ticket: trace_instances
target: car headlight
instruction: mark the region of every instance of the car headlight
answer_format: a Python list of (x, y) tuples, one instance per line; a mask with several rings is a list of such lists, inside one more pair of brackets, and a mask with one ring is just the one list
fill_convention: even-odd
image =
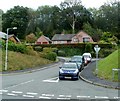
[(74, 73), (77, 74), (78, 73), (78, 69), (76, 69)]
[(60, 69), (60, 73), (64, 73), (62, 69)]
[(81, 63), (78, 63), (79, 68), (81, 65)]

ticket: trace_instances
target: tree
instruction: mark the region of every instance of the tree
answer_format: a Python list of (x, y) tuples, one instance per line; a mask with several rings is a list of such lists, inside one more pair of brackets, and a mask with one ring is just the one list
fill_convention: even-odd
[(0, 8), (0, 31), (2, 31), (2, 16), (3, 12)]
[(72, 29), (72, 33), (75, 33), (75, 29), (79, 30), (82, 29), (83, 23), (86, 22), (92, 22), (89, 20), (93, 20), (90, 18), (92, 18), (91, 14), (85, 7), (81, 5), (81, 1), (80, 0), (77, 2), (73, 2), (77, 0), (69, 0), (69, 2), (65, 2), (61, 3), (62, 15), (63, 17), (64, 15), (64, 21), (68, 23)]
[[(3, 17), (3, 31), (7, 32), (6, 31), (7, 28), (17, 27), (17, 36), (22, 39), (25, 37), (26, 33), (25, 34), (26, 30), (26, 27), (27, 29), (28, 23), (30, 18), (28, 12), (28, 8), (27, 7), (19, 6), (15, 6), (15, 7), (9, 10), (5, 13), (4, 12), (2, 19)], [(16, 32), (14, 31), (13, 33), (13, 30), (9, 30), (11, 31), (8, 33), (12, 33), (12, 34)]]
[(35, 43), (36, 39), (37, 39), (33, 33), (30, 33), (30, 34), (26, 36), (26, 42), (31, 43)]
[(112, 34), (119, 38), (120, 38), (120, 13), (119, 15), (120, 7), (120, 1), (116, 1), (116, 0), (115, 1), (108, 3), (106, 3), (103, 5), (97, 10), (98, 9), (93, 9), (91, 10), (93, 14), (94, 20), (95, 23), (94, 23), (98, 29), (102, 29), (104, 33), (105, 32), (112, 32)]

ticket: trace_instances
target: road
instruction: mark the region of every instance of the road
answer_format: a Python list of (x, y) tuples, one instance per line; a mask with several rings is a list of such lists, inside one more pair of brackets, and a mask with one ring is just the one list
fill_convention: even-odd
[(0, 89), (0, 95), (2, 95), (2, 99), (116, 99), (118, 95), (118, 90), (105, 88), (103, 87), (93, 85), (85, 82), (80, 79), (75, 81), (73, 80), (59, 80), (58, 78), (59, 66), (63, 65), (62, 64), (62, 62), (59, 62), (59, 63), (49, 66), (48, 68), (39, 70), (35, 72), (31, 72), (27, 73), (16, 74), (6, 75), (2, 76), (2, 89)]

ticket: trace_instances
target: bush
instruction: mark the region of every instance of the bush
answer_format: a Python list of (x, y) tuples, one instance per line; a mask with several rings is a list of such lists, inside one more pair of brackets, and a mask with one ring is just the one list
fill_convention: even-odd
[(41, 52), (39, 53), (40, 57), (42, 57), (48, 59), (52, 61), (55, 61), (57, 56), (56, 53), (52, 52), (47, 53), (45, 52)]
[(57, 55), (60, 56), (61, 56), (65, 57), (66, 55), (64, 51), (60, 50), (59, 50)]
[(56, 48), (50, 48), (52, 47), (48, 48), (50, 47), (45, 47), (44, 49), (43, 47), (43, 52), (49, 53), (50, 52), (57, 52), (58, 49)]
[(43, 51), (42, 47), (41, 46), (38, 46), (34, 47), (35, 52), (36, 51), (40, 51), (39, 52)]
[(27, 53), (27, 49), (25, 45), (21, 44), (17, 44), (10, 42), (8, 45), (8, 50), (18, 52), (23, 53)]
[(27, 49), (27, 53), (26, 54), (31, 55), (35, 56), (33, 55), (37, 56), (38, 55), (36, 51), (34, 51), (32, 46), (28, 46), (26, 47)]
[(91, 53), (92, 51), (92, 44), (91, 43), (87, 43), (85, 46), (85, 52), (87, 52)]

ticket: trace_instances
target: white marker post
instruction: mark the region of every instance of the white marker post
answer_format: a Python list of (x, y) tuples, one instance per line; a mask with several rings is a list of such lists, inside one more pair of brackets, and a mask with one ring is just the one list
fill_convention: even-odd
[(97, 45), (95, 45), (94, 49), (96, 53), (96, 72), (95, 70), (96, 74), (98, 74), (98, 52), (99, 52), (101, 48)]

